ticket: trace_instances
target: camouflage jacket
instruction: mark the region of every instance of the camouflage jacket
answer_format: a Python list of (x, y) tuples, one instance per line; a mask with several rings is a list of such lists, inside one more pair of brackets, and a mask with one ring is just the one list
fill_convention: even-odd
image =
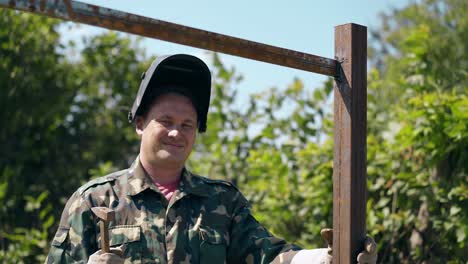
[(110, 222), (110, 244), (112, 248), (127, 243), (125, 251), (125, 263), (288, 263), (300, 248), (273, 236), (255, 220), (250, 211), (248, 202), (240, 192), (228, 182), (208, 179), (184, 170), (178, 189), (169, 201), (160, 192), (146, 173), (137, 159), (129, 169), (117, 172), (91, 181), (77, 190), (68, 201), (63, 212), (57, 233), (53, 239), (51, 247), (46, 263), (86, 263), (90, 255), (100, 249), (99, 221), (89, 208), (97, 206), (104, 206), (115, 210), (115, 221)]

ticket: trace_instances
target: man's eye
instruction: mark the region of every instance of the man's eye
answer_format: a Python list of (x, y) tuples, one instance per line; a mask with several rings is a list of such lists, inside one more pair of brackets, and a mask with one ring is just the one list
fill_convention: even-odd
[(188, 129), (192, 129), (193, 127), (193, 125), (188, 123), (186, 123), (182, 125), (184, 129), (185, 128)]
[(159, 120), (158, 122), (164, 125), (170, 125), (170, 121), (168, 120)]

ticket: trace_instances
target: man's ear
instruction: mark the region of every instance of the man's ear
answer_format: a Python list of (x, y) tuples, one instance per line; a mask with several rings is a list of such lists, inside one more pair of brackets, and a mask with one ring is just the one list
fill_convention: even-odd
[(135, 121), (135, 125), (136, 125), (135, 129), (137, 134), (141, 137), (143, 135), (143, 131), (145, 126), (145, 121), (143, 117), (141, 116), (136, 116)]

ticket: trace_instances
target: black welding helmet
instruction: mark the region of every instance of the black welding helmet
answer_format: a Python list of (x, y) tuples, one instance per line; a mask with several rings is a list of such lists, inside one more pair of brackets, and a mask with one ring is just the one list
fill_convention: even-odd
[(135, 100), (128, 116), (129, 122), (133, 122), (136, 116), (144, 115), (148, 111), (149, 107), (156, 97), (167, 92), (175, 92), (189, 97), (196, 108), (198, 121), (198, 132), (205, 132), (211, 91), (211, 74), (206, 64), (201, 60), (194, 56), (183, 54), (175, 54), (177, 55), (161, 56), (156, 59), (142, 76), (142, 80)]

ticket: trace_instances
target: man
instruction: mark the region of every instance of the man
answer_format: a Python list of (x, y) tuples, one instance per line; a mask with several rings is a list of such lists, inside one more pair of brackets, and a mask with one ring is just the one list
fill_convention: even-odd
[[(136, 99), (129, 115), (129, 120), (134, 123), (141, 142), (139, 155), (130, 168), (91, 181), (77, 190), (69, 200), (63, 212), (58, 231), (53, 240), (47, 263), (212, 263), (310, 263), (329, 263), (331, 258), (326, 249), (304, 250), (272, 235), (251, 216), (248, 202), (240, 192), (228, 182), (210, 179), (196, 175), (185, 168), (185, 162), (190, 154), (198, 131), (205, 132), (211, 89), (211, 76), (208, 67), (197, 57), (180, 54), (171, 56), (159, 57), (144, 74)], [(110, 224), (110, 239), (111, 253), (102, 253), (98, 218), (92, 213), (91, 208), (103, 206), (115, 210), (115, 219)], [(375, 254), (364, 253), (364, 258), (374, 258)]]

